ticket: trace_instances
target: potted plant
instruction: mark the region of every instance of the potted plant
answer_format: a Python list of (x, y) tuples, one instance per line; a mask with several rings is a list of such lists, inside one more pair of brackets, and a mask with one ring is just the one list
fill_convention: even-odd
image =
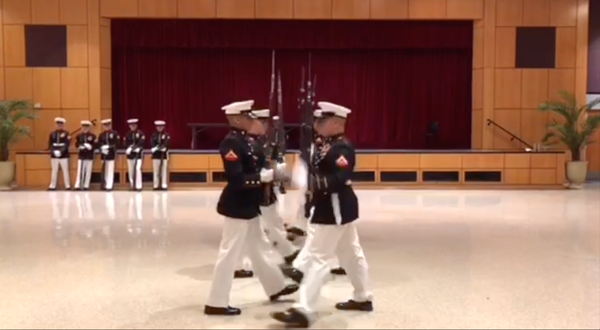
[(552, 112), (557, 114), (565, 120), (560, 122), (554, 119), (547, 126), (548, 130), (542, 141), (546, 145), (561, 142), (565, 144), (570, 151), (572, 156), (571, 161), (566, 162), (566, 176), (570, 184), (569, 187), (575, 189), (581, 188), (586, 179), (587, 173), (587, 161), (583, 161), (583, 157), (584, 148), (593, 142), (591, 139), (594, 132), (600, 125), (600, 116), (587, 116), (587, 111), (600, 103), (600, 98), (594, 100), (589, 103), (583, 105), (579, 105), (574, 95), (565, 91), (558, 92), (563, 100), (556, 101), (548, 101), (540, 105), (539, 110), (546, 112)]
[(30, 137), (30, 128), (26, 126), (19, 126), (19, 122), (25, 119), (35, 119), (35, 115), (28, 101), (15, 100), (13, 101), (0, 101), (0, 190), (11, 190), (11, 186), (15, 179), (15, 163), (9, 161), (9, 146), (23, 137)]

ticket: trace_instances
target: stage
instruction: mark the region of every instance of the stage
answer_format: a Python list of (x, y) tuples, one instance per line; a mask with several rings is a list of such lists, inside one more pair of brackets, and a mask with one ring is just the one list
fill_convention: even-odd
[[(419, 189), (431, 188), (438, 189), (562, 189), (565, 181), (565, 166), (566, 154), (562, 151), (527, 152), (523, 151), (471, 150), (358, 150), (356, 169), (352, 184), (366, 188), (397, 187)], [(222, 161), (216, 150), (171, 150), (169, 165), (169, 178), (172, 188), (176, 189), (221, 187), (224, 181)], [(18, 187), (28, 189), (44, 189), (48, 187), (50, 176), (50, 164), (48, 151), (17, 152), (16, 159)], [(116, 164), (116, 189), (127, 188), (127, 166), (124, 151), (120, 150)], [(149, 150), (146, 150), (143, 164), (143, 177), (146, 189), (150, 189), (152, 180), (152, 164)], [(98, 157), (94, 163), (93, 184), (98, 185), (101, 179), (101, 162)], [(75, 183), (77, 154), (73, 151), (70, 164), (72, 183)], [(288, 164), (293, 165), (299, 154), (291, 150), (286, 156)]]

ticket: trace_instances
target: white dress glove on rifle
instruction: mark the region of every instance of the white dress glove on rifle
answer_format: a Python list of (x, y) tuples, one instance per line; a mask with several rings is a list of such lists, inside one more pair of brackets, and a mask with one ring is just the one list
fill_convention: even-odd
[(160, 149), (162, 153), (163, 152), (166, 152), (168, 150), (166, 149), (168, 148), (164, 147)]
[(79, 149), (82, 150), (86, 149), (85, 145), (81, 145), (80, 144)]
[(158, 151), (158, 147), (153, 147), (151, 150), (152, 153), (156, 153), (154, 152)]
[(141, 149), (142, 148), (135, 148), (133, 151), (136, 153), (140, 153)]
[(265, 183), (269, 183), (273, 181), (274, 173), (275, 172), (271, 169), (262, 169), (260, 173), (260, 176), (261, 182)]
[(126, 149), (126, 155), (130, 155), (132, 151), (132, 147), (130, 147)]
[(308, 184), (308, 168), (304, 161), (300, 160), (294, 163), (294, 167), (291, 174), (291, 178), (292, 186), (304, 192), (307, 188)]
[(53, 153), (54, 156), (58, 158), (59, 156), (60, 158), (62, 154), (61, 151), (57, 150), (54, 150)]
[(89, 150), (93, 149), (92, 148), (91, 144), (87, 143), (84, 144), (85, 149)]
[(109, 146), (107, 145), (102, 145), (100, 149), (102, 154), (107, 155), (108, 155), (109, 151)]

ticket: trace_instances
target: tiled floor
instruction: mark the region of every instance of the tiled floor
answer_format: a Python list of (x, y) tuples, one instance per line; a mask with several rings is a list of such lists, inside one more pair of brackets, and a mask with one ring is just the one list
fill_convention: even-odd
[[(344, 277), (329, 282), (324, 289), (318, 328), (598, 328), (600, 324), (600, 186), (592, 185), (581, 191), (429, 191), (368, 190), (359, 191), (361, 206), (360, 232), (369, 263), (377, 311), (371, 314), (335, 312), (333, 304), (350, 296), (352, 288)], [(243, 308), (243, 316), (231, 318), (203, 316), (202, 309), (206, 298), (219, 239), (221, 219), (214, 213), (218, 191), (174, 191), (169, 193), (91, 192), (16, 192), (0, 194), (0, 328), (194, 328), (219, 329), (279, 328), (268, 316), (270, 311), (286, 308), (290, 303), (269, 305), (256, 279), (235, 280), (231, 296), (233, 305)], [(282, 209), (288, 218), (295, 213), (300, 199), (296, 192), (286, 194)]]

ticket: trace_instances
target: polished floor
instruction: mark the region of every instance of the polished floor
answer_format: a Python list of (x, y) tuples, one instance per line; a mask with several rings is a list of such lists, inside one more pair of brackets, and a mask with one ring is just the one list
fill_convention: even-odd
[[(325, 286), (316, 328), (355, 329), (384, 328), (600, 328), (600, 185), (590, 185), (583, 191), (432, 191), (370, 190), (358, 191), (361, 205), (360, 235), (370, 266), (376, 311), (370, 314), (336, 312), (332, 304), (350, 297), (352, 290), (346, 278), (338, 277)], [(104, 192), (22, 192), (0, 193), (0, 328), (181, 328), (231, 329), (282, 328), (268, 317), (269, 312), (291, 306), (289, 301), (274, 305), (269, 304), (256, 279), (236, 280), (231, 295), (232, 305), (243, 308), (242, 317), (205, 317), (202, 312), (210, 282), (220, 235), (221, 218), (214, 213), (218, 191), (173, 191), (160, 193)], [(288, 218), (294, 215), (301, 196), (290, 191), (281, 204), (281, 210)]]

